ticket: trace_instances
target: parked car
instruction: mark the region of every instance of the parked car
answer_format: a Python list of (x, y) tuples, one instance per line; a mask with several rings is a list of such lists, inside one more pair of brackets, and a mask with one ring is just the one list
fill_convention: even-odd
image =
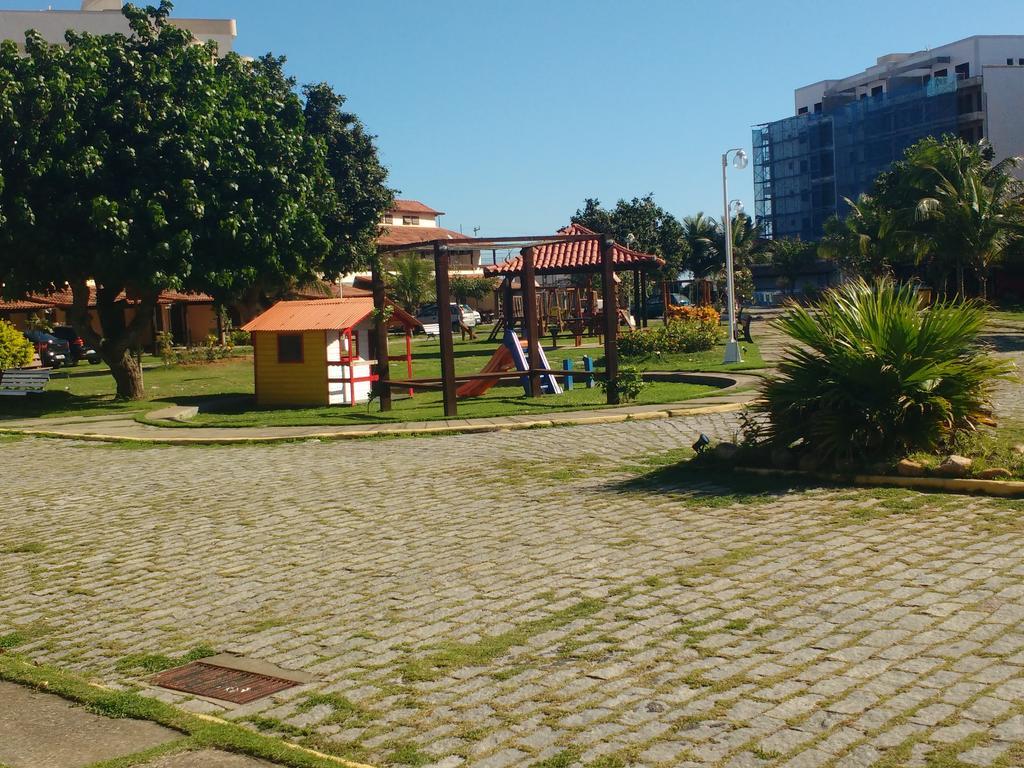
[(92, 346), (87, 344), (71, 326), (55, 326), (51, 334), (69, 343), (70, 353), (70, 365), (77, 365), (81, 360), (85, 360), (90, 364), (94, 365), (101, 362), (100, 354)]
[[(646, 314), (648, 318), (655, 318), (663, 316), (665, 311), (661, 294), (649, 297), (646, 304)], [(689, 299), (682, 294), (676, 293), (670, 293), (670, 303), (674, 306), (685, 306), (691, 303)]]
[[(451, 305), (452, 327), (456, 330), (459, 326), (458, 320), (459, 310), (460, 306), (462, 310), (463, 321), (467, 327), (474, 327), (481, 322), (481, 316), (479, 312), (464, 304), (460, 305), (452, 301)], [(436, 303), (432, 303), (423, 306), (417, 314), (417, 320), (425, 324), (439, 323), (438, 311), (438, 307)]]
[(43, 367), (57, 368), (67, 364), (71, 358), (70, 347), (68, 342), (53, 335), (42, 331), (30, 330), (23, 333), (33, 345)]

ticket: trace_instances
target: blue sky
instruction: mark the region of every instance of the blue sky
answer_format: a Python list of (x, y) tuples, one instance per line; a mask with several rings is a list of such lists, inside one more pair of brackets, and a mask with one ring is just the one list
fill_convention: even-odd
[[(349, 98), (348, 105), (378, 137), (380, 153), (403, 197), (415, 198), (447, 212), (443, 225), (489, 235), (546, 233), (564, 224), (587, 196), (607, 203), (653, 191), (659, 202), (678, 217), (701, 210), (720, 215), (720, 154), (729, 147), (750, 145), (750, 125), (792, 114), (793, 88), (823, 79), (849, 74), (873, 63), (877, 55), (938, 45), (971, 35), (1024, 33), (1024, 1), (982, 0), (966, 5), (951, 0), (828, 2), (824, 0), (739, 1), (649, 0), (398, 0), (386, 3), (341, 0), (177, 0), (174, 15), (237, 18), (239, 34), (235, 50), (253, 56), (269, 51), (288, 56), (290, 71), (303, 82), (327, 80)], [(731, 191), (753, 210), (752, 169), (731, 173)], [(39, 8), (45, 3), (5, 0), (5, 7)], [(54, 8), (78, 8), (77, 0), (51, 0)]]

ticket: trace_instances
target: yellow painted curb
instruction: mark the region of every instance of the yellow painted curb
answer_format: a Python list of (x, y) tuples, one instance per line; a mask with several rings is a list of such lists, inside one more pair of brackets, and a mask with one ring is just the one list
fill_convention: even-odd
[(1006, 498), (1024, 498), (1024, 482), (958, 478), (922, 477), (911, 477), (880, 475), (860, 475), (848, 476), (833, 474), (812, 473), (795, 470), (784, 470), (750, 467), (733, 467), (737, 471), (765, 476), (776, 476), (799, 477), (860, 485), (933, 490), (963, 494), (978, 494)]

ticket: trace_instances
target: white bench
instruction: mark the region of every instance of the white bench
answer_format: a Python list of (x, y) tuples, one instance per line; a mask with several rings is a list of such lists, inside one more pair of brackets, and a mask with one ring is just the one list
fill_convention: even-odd
[(44, 391), (50, 379), (52, 370), (48, 368), (38, 368), (36, 369), (11, 369), (0, 372), (0, 396), (24, 396), (30, 393), (38, 393)]
[(428, 336), (438, 336), (440, 332), (440, 323), (423, 323), (422, 326), (424, 333)]

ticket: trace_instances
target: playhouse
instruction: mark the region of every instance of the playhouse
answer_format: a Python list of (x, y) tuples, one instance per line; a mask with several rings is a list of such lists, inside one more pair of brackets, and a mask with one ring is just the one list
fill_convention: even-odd
[[(352, 405), (369, 401), (373, 381), (377, 379), (371, 368), (378, 363), (375, 355), (382, 354), (371, 348), (371, 330), (374, 324), (374, 303), (370, 296), (296, 301), (280, 301), (242, 328), (251, 333), (254, 349), (255, 396), (258, 406), (307, 406)], [(383, 351), (389, 361), (405, 361), (408, 374), (412, 374), (411, 334), (419, 324), (417, 319), (388, 302), (389, 328), (401, 328), (405, 333), (405, 355), (391, 356), (388, 349)]]

